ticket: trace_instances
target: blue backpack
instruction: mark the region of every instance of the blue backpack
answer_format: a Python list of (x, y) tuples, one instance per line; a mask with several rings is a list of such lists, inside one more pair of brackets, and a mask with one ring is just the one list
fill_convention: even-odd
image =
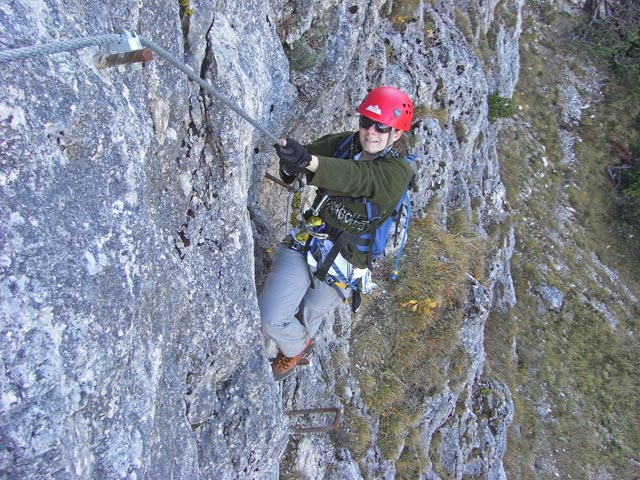
[[(400, 234), (401, 222), (404, 216), (404, 224), (402, 227), (402, 235), (391, 275), (392, 280), (396, 280), (397, 278), (399, 264), (407, 238), (408, 228), (410, 221), (411, 207), (408, 187), (404, 193), (394, 210), (393, 214), (382, 223), (378, 225), (375, 231), (375, 236), (373, 244), (369, 248), (373, 260), (377, 260), (384, 255), (390, 237), (393, 237), (393, 248), (398, 247), (398, 242)], [(375, 203), (370, 202), (366, 202), (368, 215), (370, 222), (375, 216), (373, 212)], [(413, 153), (406, 157), (407, 162), (411, 163), (416, 157)], [(360, 245), (356, 245), (359, 250), (364, 251)], [(368, 232), (362, 236), (370, 235)]]
[[(338, 252), (346, 242), (354, 243), (357, 249), (368, 254), (369, 269), (372, 269), (372, 263), (384, 255), (390, 236), (394, 239), (394, 248), (398, 246), (398, 239), (400, 243), (391, 277), (393, 281), (397, 279), (399, 263), (406, 242), (411, 213), (409, 193), (413, 183), (413, 178), (391, 215), (383, 222), (379, 223), (379, 212), (378, 205), (363, 198), (371, 227), (368, 231), (357, 236), (343, 233), (344, 241), (335, 245), (336, 252), (328, 262), (325, 259), (325, 265), (320, 267), (316, 275), (322, 277), (330, 267)], [(346, 159), (350, 157), (351, 149), (355, 133), (345, 139), (334, 152), (333, 157)], [(410, 164), (417, 158), (415, 154), (410, 154), (405, 157), (406, 161)], [(404, 218), (404, 226), (400, 225)], [(403, 226), (403, 232), (400, 231)]]

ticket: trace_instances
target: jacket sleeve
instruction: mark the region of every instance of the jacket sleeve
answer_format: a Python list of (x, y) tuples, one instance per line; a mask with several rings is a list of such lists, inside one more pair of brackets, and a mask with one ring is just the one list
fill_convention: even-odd
[[(319, 157), (323, 156), (330, 157), (333, 155), (342, 143), (348, 136), (352, 135), (352, 132), (343, 132), (339, 133), (329, 134), (324, 136), (305, 146), (308, 152)], [(308, 184), (313, 184), (315, 173), (307, 171), (306, 180)]]
[(311, 181), (311, 184), (326, 190), (331, 194), (355, 197), (368, 197), (371, 201), (383, 204), (390, 203), (399, 198), (409, 183), (413, 173), (410, 166), (403, 157), (385, 158), (368, 161), (354, 161), (338, 159), (330, 157), (319, 156), (319, 167)]
[(346, 138), (353, 134), (353, 132), (341, 132), (343, 133), (328, 134), (305, 146), (311, 155), (324, 156), (332, 156)]

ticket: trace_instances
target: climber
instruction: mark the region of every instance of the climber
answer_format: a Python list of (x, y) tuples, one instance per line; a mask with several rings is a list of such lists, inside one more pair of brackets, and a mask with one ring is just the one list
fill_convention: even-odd
[(349, 298), (356, 309), (360, 293), (368, 293), (372, 287), (371, 280), (372, 260), (366, 246), (374, 240), (376, 227), (391, 215), (407, 188), (413, 174), (412, 168), (406, 160), (406, 145), (401, 136), (410, 129), (413, 115), (413, 104), (405, 93), (393, 87), (382, 86), (371, 90), (359, 106), (359, 131), (329, 134), (305, 146), (290, 138), (275, 146), (280, 164), (280, 177), (290, 185), (298, 174), (305, 174), (308, 184), (318, 187), (312, 207), (305, 214), (305, 224), (296, 228), (281, 242), (259, 298), (263, 335), (275, 341), (279, 351), (272, 363), (273, 377), (279, 381), (290, 375), (299, 363), (305, 363), (313, 345), (313, 338), (320, 326), (322, 316)]

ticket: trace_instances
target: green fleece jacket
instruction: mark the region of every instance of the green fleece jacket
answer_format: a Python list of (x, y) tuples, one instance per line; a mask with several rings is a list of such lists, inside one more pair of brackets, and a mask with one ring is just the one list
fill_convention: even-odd
[[(344, 132), (325, 136), (306, 146), (309, 152), (319, 157), (319, 166), (316, 172), (307, 175), (307, 181), (329, 195), (329, 199), (325, 202), (319, 212), (319, 216), (330, 226), (353, 233), (362, 233), (368, 230), (369, 224), (365, 204), (360, 201), (352, 201), (339, 197), (351, 197), (356, 200), (364, 197), (378, 205), (381, 223), (391, 215), (407, 188), (413, 174), (412, 168), (403, 155), (393, 148), (383, 156), (370, 160), (353, 160), (354, 156), (361, 151), (356, 132), (349, 159), (341, 159), (332, 157), (340, 145), (353, 132)], [(357, 267), (367, 268), (367, 254), (358, 250), (354, 245), (348, 244), (340, 251), (345, 259)]]

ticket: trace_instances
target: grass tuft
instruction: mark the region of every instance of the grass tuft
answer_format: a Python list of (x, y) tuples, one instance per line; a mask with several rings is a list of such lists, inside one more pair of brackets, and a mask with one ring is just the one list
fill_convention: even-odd
[[(405, 441), (418, 420), (426, 399), (448, 382), (453, 389), (463, 381), (470, 363), (470, 358), (458, 343), (457, 334), (463, 318), (463, 310), (468, 290), (467, 279), (470, 272), (484, 272), (485, 241), (463, 229), (461, 221), (455, 234), (439, 230), (431, 219), (413, 222), (402, 265), (400, 280), (395, 284), (383, 284), (384, 292), (377, 292), (364, 300), (362, 316), (366, 316), (368, 320), (355, 324), (351, 350), (352, 361), (358, 368), (358, 378), (363, 399), (369, 411), (380, 419), (380, 433), (377, 443), (386, 459), (397, 459), (405, 449)], [(415, 453), (403, 453), (405, 462), (411, 459), (422, 462), (421, 457)], [(377, 276), (384, 278), (390, 267), (384, 264)], [(413, 469), (406, 463), (402, 468)]]

